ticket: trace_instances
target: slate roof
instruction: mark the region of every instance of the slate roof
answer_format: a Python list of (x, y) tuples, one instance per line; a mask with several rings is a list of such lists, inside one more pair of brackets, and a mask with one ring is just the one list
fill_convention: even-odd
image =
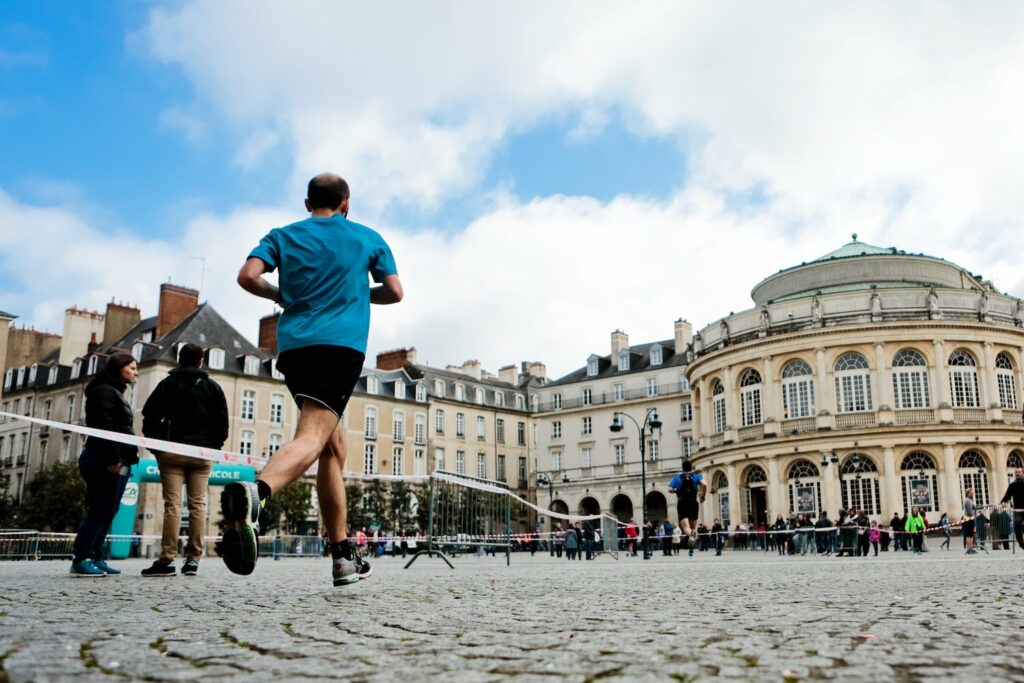
[[(616, 377), (623, 377), (643, 372), (649, 372), (652, 368), (661, 369), (667, 367), (683, 367), (687, 364), (685, 353), (675, 353), (675, 339), (670, 339), (628, 346), (630, 354), (630, 369), (622, 372), (617, 370), (617, 359), (613, 359), (610, 354), (602, 356), (593, 355), (589, 358), (598, 357), (598, 374), (593, 376), (587, 374), (589, 366), (585, 365), (554, 381), (547, 383), (546, 387), (556, 386)], [(663, 362), (658, 365), (652, 365), (650, 361), (650, 349), (657, 345), (662, 346)]]

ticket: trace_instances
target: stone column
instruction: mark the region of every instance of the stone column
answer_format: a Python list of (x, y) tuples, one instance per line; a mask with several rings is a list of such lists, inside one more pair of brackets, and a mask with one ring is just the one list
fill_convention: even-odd
[(883, 456), (883, 466), (884, 502), (883, 519), (891, 519), (893, 512), (903, 512), (903, 504), (901, 490), (902, 483), (900, 473), (896, 468), (893, 447), (884, 447), (882, 452)]
[(767, 506), (769, 511), (768, 518), (770, 521), (778, 514), (788, 515), (789, 511), (787, 498), (784, 494), (784, 487), (780, 477), (780, 467), (777, 457), (769, 457), (767, 462), (768, 468), (768, 497)]
[(741, 518), (740, 491), (739, 483), (737, 479), (737, 471), (736, 466), (729, 463), (726, 467), (726, 472), (728, 480), (729, 506), (730, 527), (734, 528)]
[(763, 419), (765, 436), (774, 435), (778, 433), (780, 419), (782, 415), (781, 398), (781, 383), (774, 376), (773, 365), (771, 356), (766, 356), (763, 360), (763, 381), (764, 393), (763, 397), (764, 407)]
[(953, 519), (958, 519), (962, 516), (963, 510), (962, 506), (963, 502), (960, 493), (953, 453), (953, 444), (943, 444), (943, 475), (940, 479), (944, 482), (945, 490), (941, 500), (946, 502), (940, 507), (948, 512)]
[(877, 396), (877, 409), (884, 410), (888, 409), (892, 407), (891, 389), (891, 379), (886, 372), (885, 344), (880, 342), (875, 344), (875, 366), (876, 364), (875, 380)]
[(940, 340), (933, 341), (934, 346), (935, 366), (935, 371), (934, 375), (936, 384), (935, 389), (936, 400), (940, 409), (951, 407), (951, 396), (944, 350), (944, 343)]
[(731, 366), (727, 366), (723, 371), (723, 382), (725, 390), (726, 404), (726, 426), (736, 430), (741, 424), (741, 417), (739, 409), (739, 391), (736, 385), (736, 380)]
[(994, 456), (995, 460), (994, 467), (989, 470), (994, 473), (995, 481), (990, 481), (990, 498), (992, 503), (996, 503), (1000, 500), (1006, 489), (1009, 474), (1007, 464), (1006, 443), (996, 443), (994, 446)]
[(989, 421), (1002, 421), (1003, 417), (995, 371), (993, 347), (992, 342), (984, 342), (982, 366), (979, 379), (981, 395), (978, 402), (982, 407), (987, 408), (986, 414)]
[(704, 432), (702, 424), (704, 413), (703, 407), (704, 397), (704, 383), (702, 379), (696, 388), (696, 391), (691, 391), (691, 399), (690, 401), (692, 413), (691, 427), (694, 446), (694, 451), (700, 448), (701, 438)]
[(838, 510), (842, 503), (839, 463), (832, 464), (830, 461), (832, 451), (822, 452), (822, 458), (829, 461), (830, 465), (822, 468), (823, 472), (823, 504), (830, 515), (834, 515)]
[(817, 371), (817, 391), (816, 402), (818, 411), (817, 428), (831, 429), (835, 427), (836, 402), (833, 388), (829, 386), (827, 369), (825, 361), (825, 351), (822, 347), (815, 350)]

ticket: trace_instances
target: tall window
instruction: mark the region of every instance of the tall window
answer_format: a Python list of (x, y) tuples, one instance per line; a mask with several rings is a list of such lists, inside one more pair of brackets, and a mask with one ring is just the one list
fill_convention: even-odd
[(620, 383), (613, 384), (613, 395), (615, 401), (621, 401), (625, 399), (625, 395), (624, 384)]
[(482, 441), (486, 439), (486, 424), (485, 417), (481, 416), (477, 416), (476, 421), (476, 436), (477, 440)]
[(445, 452), (443, 448), (436, 448), (435, 451), (434, 462), (434, 466), (435, 470), (445, 470)]
[(246, 375), (259, 375), (260, 363), (259, 357), (247, 355), (244, 360), (244, 366), (243, 370)]
[(375, 395), (379, 393), (379, 381), (377, 377), (369, 374), (366, 378), (366, 391), (368, 394)]
[(505, 396), (504, 392), (500, 391), (495, 391), (494, 396), (494, 405), (498, 407), (503, 407), (505, 404)]
[(505, 444), (505, 420), (502, 418), (497, 418), (495, 431), (496, 433), (495, 437), (497, 443), (501, 444)]
[(70, 443), (70, 435), (65, 435), (62, 439), (61, 452), (60, 457), (62, 462), (68, 462), (71, 456)]
[(712, 394), (714, 425), (714, 432), (719, 433), (723, 432), (726, 427), (726, 402), (724, 385), (716, 379), (712, 386)]
[(650, 351), (650, 364), (653, 366), (661, 365), (663, 362), (663, 351), (662, 347), (658, 346), (653, 346)]
[(426, 474), (426, 461), (424, 449), (416, 449), (414, 452), (414, 474), (421, 476)]
[(250, 423), (254, 421), (256, 398), (256, 394), (255, 390), (244, 390), (242, 395), (240, 416), (243, 421)]
[(613, 445), (614, 465), (625, 465), (625, 444), (618, 443)]
[(966, 490), (971, 487), (974, 492), (974, 501), (979, 508), (987, 506), (991, 503), (985, 460), (981, 453), (972, 449), (963, 453), (959, 460), (959, 466), (961, 478), (961, 497), (965, 497)]
[(840, 468), (841, 492), (843, 509), (854, 508), (858, 510), (863, 510), (870, 515), (881, 515), (879, 472), (873, 460), (864, 455), (854, 454), (845, 459)]
[(445, 387), (445, 383), (440, 380), (435, 380), (434, 385), (434, 394), (439, 398), (444, 398), (446, 393)]
[(995, 361), (997, 382), (999, 394), (1000, 406), (1005, 409), (1015, 410), (1018, 408), (1016, 396), (1015, 381), (1013, 374), (1013, 367), (1009, 356), (1005, 353), (1001, 352), (996, 357)]
[(649, 461), (654, 462), (658, 461), (660, 456), (659, 447), (659, 442), (655, 440), (648, 440), (647, 445), (647, 456)]
[(460, 450), (456, 452), (456, 473), (461, 474), (465, 474), (465, 452)]
[(392, 459), (393, 475), (404, 475), (404, 448), (396, 445), (393, 449)]
[(479, 405), (483, 405), (485, 402), (485, 391), (481, 388), (475, 388), (475, 402)]
[(782, 376), (783, 418), (800, 418), (813, 416), (815, 404), (813, 374), (811, 366), (802, 360), (797, 359), (789, 362), (784, 366)]
[(419, 413), (414, 416), (414, 440), (416, 444), (426, 444), (426, 414)]
[(52, 400), (48, 400), (44, 401), (43, 419), (49, 420), (51, 418), (52, 410)]
[(755, 369), (748, 369), (740, 377), (741, 420), (742, 426), (748, 426), (762, 423), (761, 386), (761, 376)]
[(405, 437), (405, 414), (401, 411), (395, 411), (393, 415), (393, 432), (392, 437), (394, 441), (403, 441)]
[(282, 425), (283, 421), (284, 397), (282, 394), (272, 394), (270, 402), (270, 424), (276, 426)]
[(692, 422), (693, 418), (693, 413), (692, 404), (688, 403), (682, 403), (681, 406), (681, 422)]
[(553, 451), (552, 454), (552, 471), (560, 471), (562, 468), (562, 455), (561, 451)]
[(976, 362), (972, 355), (963, 349), (957, 349), (950, 355), (948, 363), (949, 367), (949, 377), (952, 403), (953, 407), (980, 407), (980, 401)]
[(506, 458), (505, 454), (498, 454), (496, 460), (496, 477), (498, 481), (507, 482)]
[(253, 454), (254, 444), (254, 432), (247, 430), (243, 430), (240, 434), (240, 443), (239, 452), (241, 455), (250, 456)]
[(551, 406), (553, 410), (558, 410), (562, 408), (562, 395), (559, 393), (553, 393), (552, 396)]
[(283, 438), (281, 434), (275, 434), (277, 433), (269, 435), (268, 448), (268, 455), (271, 456), (281, 448), (283, 444)]
[(377, 438), (377, 409), (372, 406), (368, 406), (365, 408), (364, 419), (364, 433), (366, 438)]
[(477, 455), (477, 477), (481, 479), (487, 479), (486, 462), (486, 454), (480, 451)]
[(394, 381), (394, 394), (397, 399), (404, 400), (406, 397), (406, 393), (405, 384), (403, 380), (399, 379)]
[(847, 412), (870, 411), (873, 407), (871, 393), (871, 378), (870, 371), (867, 361), (860, 353), (848, 352), (841, 355), (837, 360), (834, 367), (837, 411), (841, 413)]
[(552, 421), (552, 439), (557, 439), (561, 438), (562, 434), (562, 426), (560, 421)]
[(517, 445), (526, 445), (526, 426), (525, 422), (517, 422)]
[(519, 488), (525, 488), (527, 485), (527, 458), (521, 455), (518, 460), (518, 480), (517, 484)]
[(592, 459), (593, 449), (590, 447), (583, 447), (582, 450), (582, 468), (588, 468), (592, 467)]
[(445, 428), (445, 417), (443, 409), (437, 409), (435, 412), (435, 433), (440, 435), (444, 434)]
[(599, 359), (595, 358), (591, 358), (588, 362), (587, 369), (587, 375), (592, 377), (597, 375), (599, 371)]
[(456, 437), (465, 437), (465, 415), (461, 412), (456, 412)]
[(464, 385), (460, 384), (455, 384), (455, 399), (458, 401), (465, 401), (465, 389)]
[(427, 393), (425, 385), (421, 382), (416, 384), (416, 389), (415, 398), (417, 402), (425, 402), (427, 399)]
[(788, 481), (789, 505), (791, 510), (798, 513), (809, 514), (816, 516), (822, 509), (820, 477), (818, 467), (813, 463), (807, 460), (802, 459), (793, 463), (789, 468)]
[(630, 354), (628, 350), (624, 350), (619, 353), (617, 359), (618, 366), (618, 371), (628, 371), (630, 368)]
[(718, 516), (724, 528), (728, 529), (730, 525), (729, 503), (728, 480), (727, 476), (724, 472), (720, 472), (714, 477), (713, 489), (716, 493), (717, 499)]
[(376, 474), (377, 470), (376, 451), (376, 444), (369, 443), (364, 446), (364, 474)]
[(68, 396), (67, 401), (67, 418), (66, 422), (70, 424), (74, 423), (75, 417), (75, 395), (73, 394)]
[(593, 399), (592, 388), (584, 388), (582, 391), (582, 405), (592, 405)]
[(913, 507), (919, 507), (925, 512), (937, 512), (941, 509), (937, 484), (937, 471), (934, 461), (928, 453), (921, 451), (914, 451), (907, 455), (901, 464), (901, 479), (904, 508), (907, 512)]
[(657, 378), (646, 378), (646, 384), (647, 396), (649, 397), (658, 396), (658, 382)]
[(592, 417), (588, 416), (582, 418), (582, 435), (588, 435), (592, 434)]
[(926, 408), (930, 406), (929, 382), (927, 365), (925, 359), (918, 351), (911, 349), (904, 349), (897, 353), (893, 360), (893, 392), (895, 408), (900, 409)]

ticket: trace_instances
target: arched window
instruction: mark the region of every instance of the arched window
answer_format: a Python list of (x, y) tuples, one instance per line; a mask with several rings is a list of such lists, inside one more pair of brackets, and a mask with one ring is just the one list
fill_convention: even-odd
[(761, 376), (755, 369), (747, 369), (740, 377), (741, 423), (745, 427), (762, 423), (761, 382)]
[(364, 423), (365, 427), (364, 433), (365, 437), (375, 439), (377, 436), (377, 409), (372, 406), (367, 406), (365, 409)]
[(1024, 453), (1019, 450), (1012, 450), (1007, 457), (1008, 481), (1011, 483), (1015, 480), (1015, 468), (1024, 468)]
[(724, 528), (729, 528), (730, 524), (728, 478), (724, 472), (718, 472), (713, 479), (713, 488), (717, 495), (718, 516)]
[(814, 391), (813, 372), (809, 364), (802, 360), (797, 359), (789, 362), (783, 367), (782, 378), (784, 418), (799, 418), (813, 416), (815, 400)]
[(896, 409), (903, 409), (926, 408), (930, 407), (930, 398), (928, 372), (926, 361), (920, 352), (912, 349), (904, 349), (897, 353), (893, 360), (893, 396)]
[(755, 523), (764, 520), (764, 510), (767, 506), (766, 492), (767, 488), (767, 475), (763, 468), (755, 465), (748, 468), (743, 476), (745, 485), (741, 493), (741, 513), (743, 522), (753, 519)]
[(848, 352), (841, 355), (836, 361), (834, 366), (836, 399), (837, 411), (841, 413), (848, 412), (869, 411), (873, 409), (871, 390), (871, 378), (870, 371), (867, 361), (860, 353)]
[(1016, 385), (1013, 373), (1013, 368), (1012, 363), (1009, 357), (1005, 352), (1001, 352), (996, 356), (995, 363), (1000, 405), (1003, 409), (1015, 410), (1018, 408), (1016, 396)]
[(460, 401), (465, 401), (465, 389), (464, 385), (460, 384), (455, 384), (455, 400)]
[(434, 395), (439, 398), (444, 398), (446, 393), (445, 388), (445, 383), (441, 380), (435, 380), (434, 385)]
[(805, 459), (795, 461), (789, 466), (788, 486), (790, 510), (800, 514), (816, 516), (822, 508), (820, 475), (817, 465)]
[(952, 407), (980, 407), (980, 402), (976, 362), (973, 356), (963, 349), (957, 349), (950, 356), (948, 362)]
[(862, 454), (854, 453), (845, 459), (840, 467), (840, 475), (842, 504), (844, 509), (854, 508), (858, 510), (863, 510), (869, 515), (876, 515), (881, 514), (879, 476), (877, 467), (873, 460)]
[(712, 393), (714, 424), (714, 433), (722, 433), (726, 427), (726, 404), (724, 386), (720, 381), (715, 380), (712, 386)]
[(971, 449), (964, 452), (960, 457), (959, 462), (961, 489), (961, 496), (965, 498), (966, 490), (971, 487), (974, 491), (974, 501), (979, 508), (991, 504), (985, 458), (979, 451)]
[(928, 453), (921, 451), (914, 451), (907, 455), (902, 462), (900, 468), (902, 472), (901, 478), (904, 507), (907, 512), (913, 507), (918, 507), (924, 512), (936, 512), (940, 510), (940, 503), (937, 484), (937, 471), (934, 460)]

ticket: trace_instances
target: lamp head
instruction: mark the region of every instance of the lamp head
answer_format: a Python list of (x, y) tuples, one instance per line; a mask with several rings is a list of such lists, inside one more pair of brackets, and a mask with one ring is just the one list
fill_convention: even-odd
[(623, 428), (623, 424), (621, 416), (619, 413), (614, 413), (612, 423), (609, 428), (611, 432), (616, 433), (621, 432)]
[(649, 422), (651, 430), (660, 430), (662, 426), (662, 422), (659, 420), (658, 415), (656, 410), (652, 410), (649, 417)]
[(538, 485), (542, 485), (542, 486), (551, 484), (546, 474), (541, 473), (537, 475), (537, 481)]

